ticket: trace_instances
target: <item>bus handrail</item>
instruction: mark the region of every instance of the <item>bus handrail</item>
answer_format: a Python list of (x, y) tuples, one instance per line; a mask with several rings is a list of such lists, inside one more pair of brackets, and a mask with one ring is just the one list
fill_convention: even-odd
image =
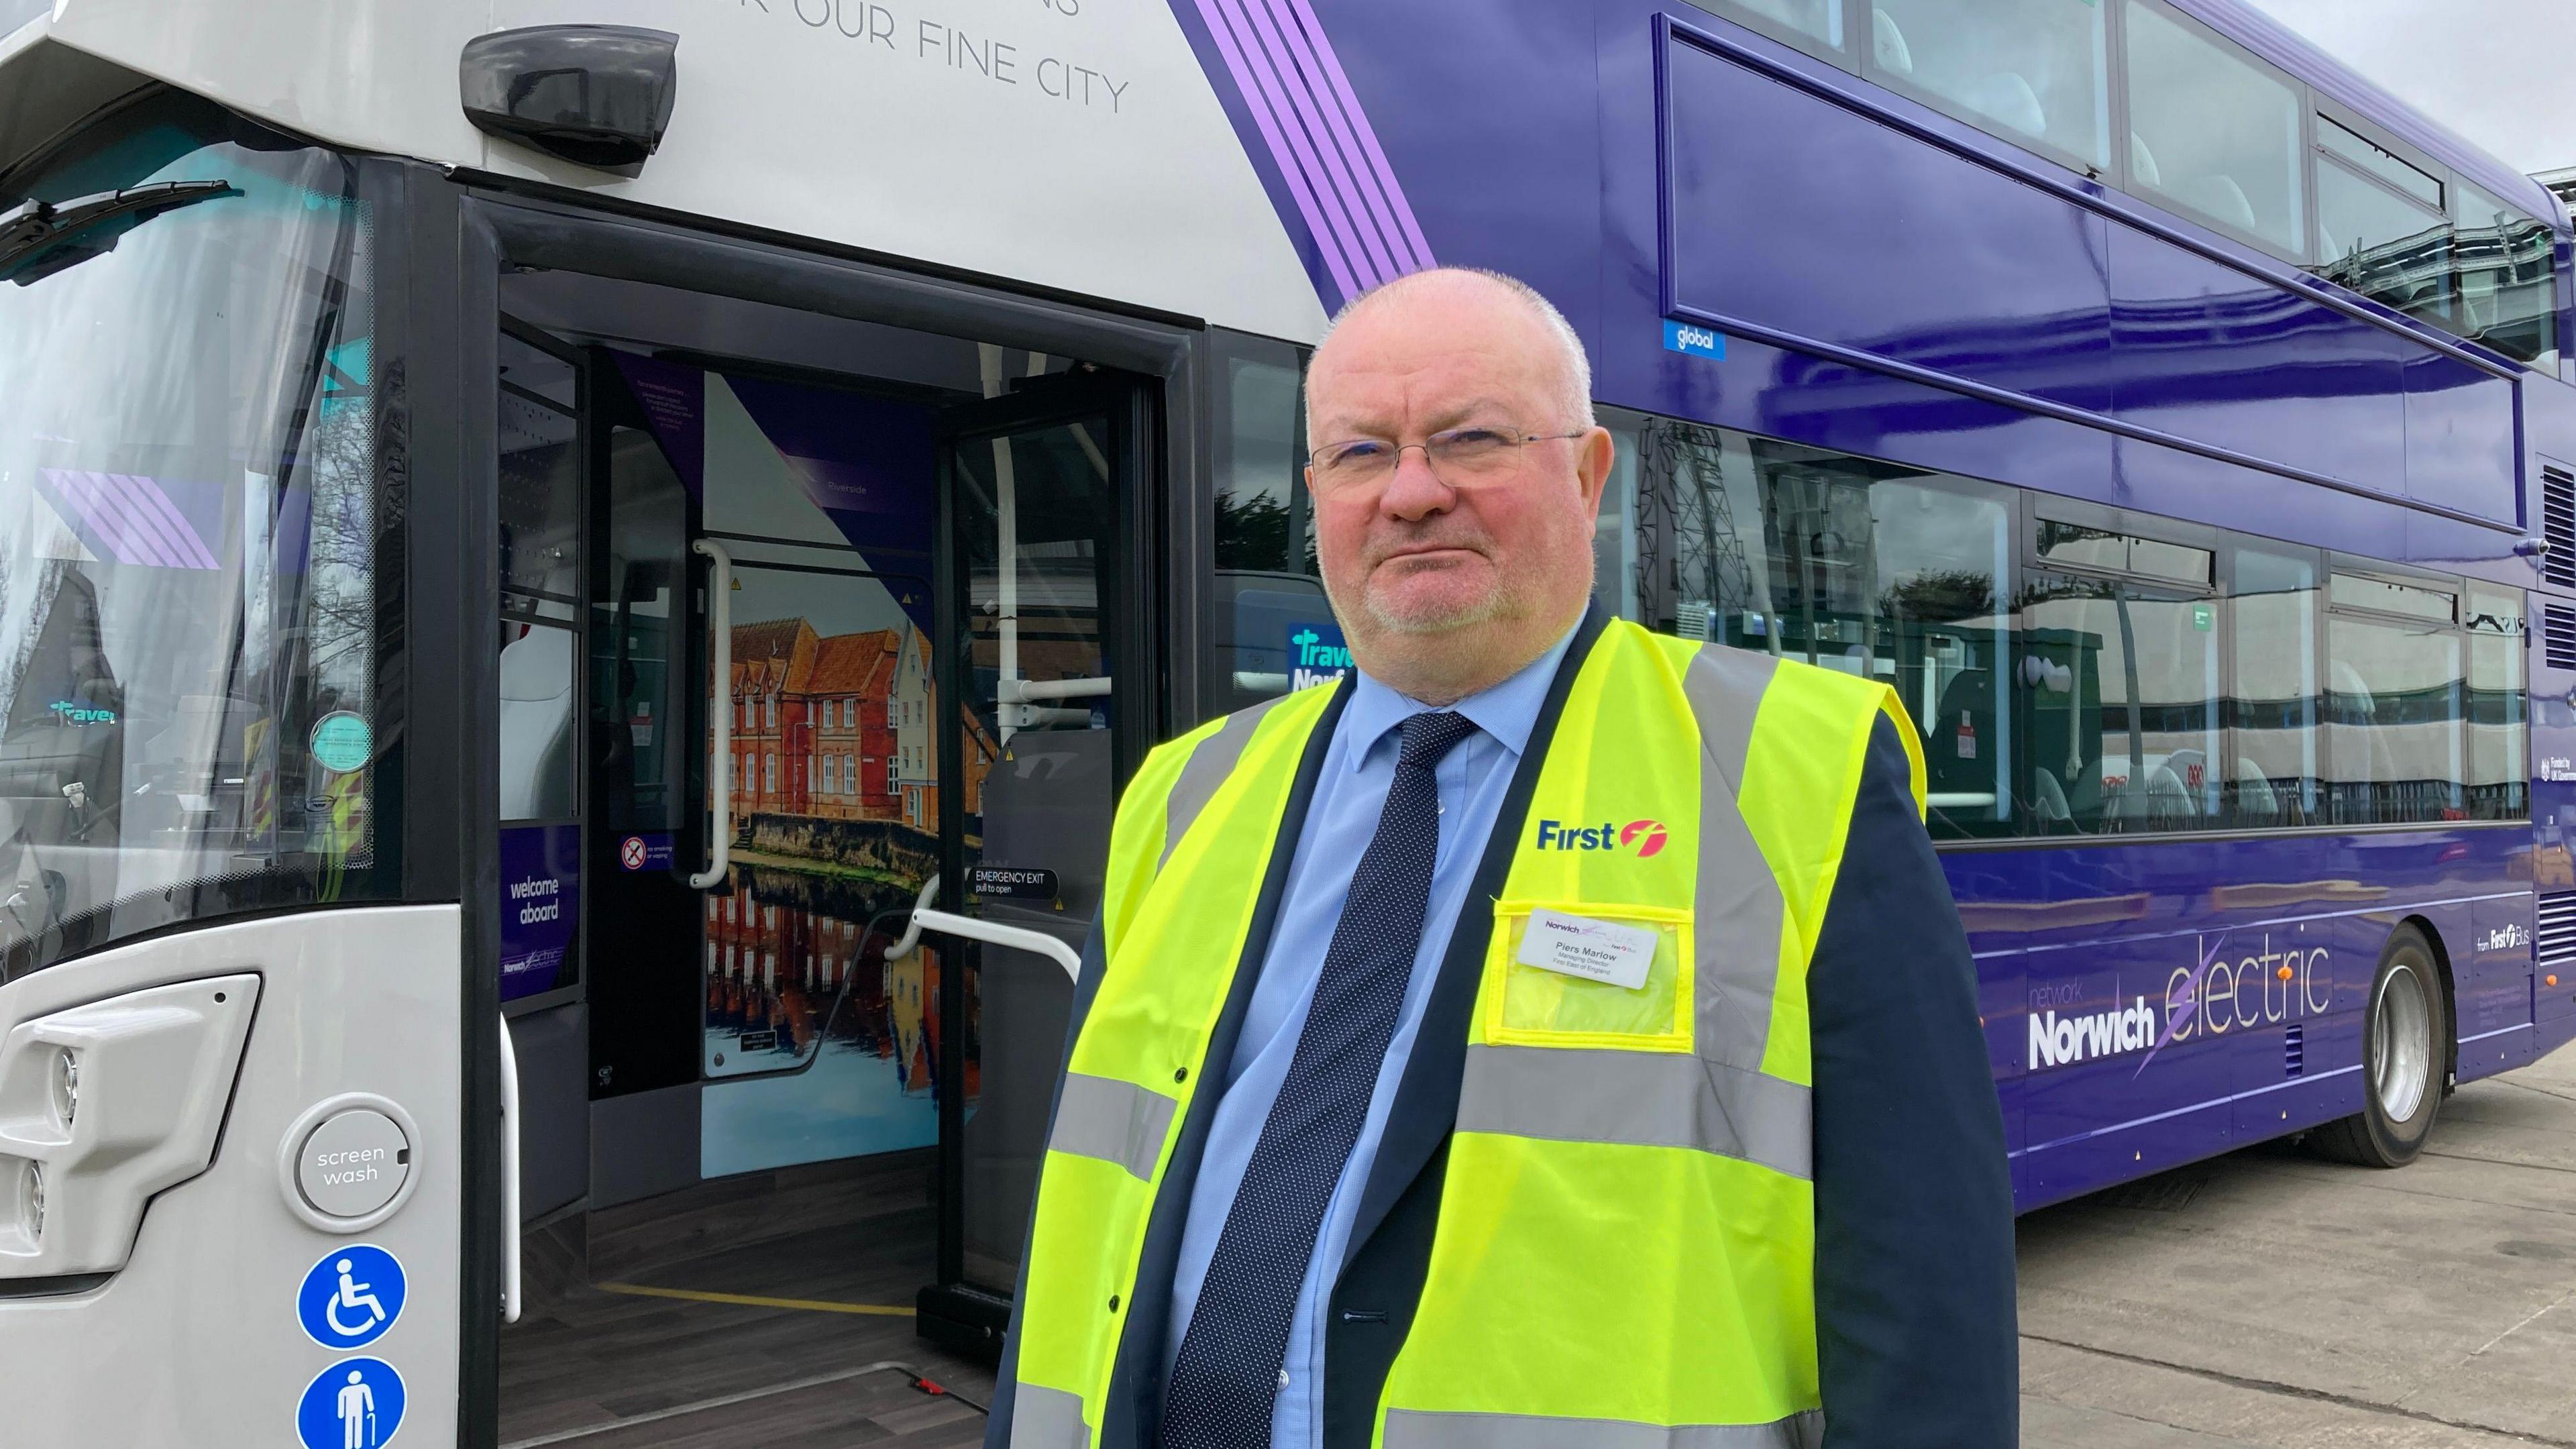
[(924, 930), (971, 939), (1045, 956), (1064, 968), (1071, 980), (1079, 981), (1081, 961), (1079, 953), (1057, 937), (1033, 929), (1011, 926), (933, 909), (927, 903), (936, 896), (939, 879), (935, 874), (924, 884), (902, 938), (886, 953), (886, 961), (898, 960), (914, 951)]
[(731, 790), (733, 701), (731, 686), (731, 601), (732, 559), (723, 545), (702, 537), (693, 542), (693, 551), (710, 559), (708, 615), (713, 636), (711, 773), (712, 795), (711, 843), (707, 868), (688, 877), (691, 889), (706, 890), (724, 881), (729, 873), (732, 826), (730, 803)]
[(513, 1038), (506, 1015), (499, 1018), (500, 1050), (501, 1173), (503, 1250), (502, 1255), (501, 1313), (504, 1324), (519, 1322), (522, 1305), (522, 1202), (520, 1117), (520, 1083)]

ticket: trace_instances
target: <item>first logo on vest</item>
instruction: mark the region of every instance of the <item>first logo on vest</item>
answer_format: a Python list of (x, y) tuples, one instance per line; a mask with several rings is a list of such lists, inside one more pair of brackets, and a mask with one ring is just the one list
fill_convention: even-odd
[(1634, 846), (1638, 858), (1653, 857), (1666, 845), (1667, 833), (1662, 821), (1638, 818), (1621, 826), (1607, 821), (1597, 826), (1571, 825), (1552, 819), (1542, 819), (1538, 825), (1536, 848), (1544, 850), (1613, 850)]

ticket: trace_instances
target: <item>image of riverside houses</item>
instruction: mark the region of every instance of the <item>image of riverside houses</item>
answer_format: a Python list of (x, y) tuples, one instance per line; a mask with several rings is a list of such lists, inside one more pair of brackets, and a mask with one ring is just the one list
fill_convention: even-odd
[[(894, 609), (895, 626), (821, 635), (805, 615), (735, 626), (732, 641), (732, 889), (705, 900), (707, 1170), (737, 1171), (921, 1145), (933, 1139), (941, 1035), (935, 1012), (939, 953), (928, 947), (891, 966), (883, 959), (921, 882), (937, 870), (939, 801), (937, 705), (929, 636)], [(968, 708), (955, 714), (965, 731), (963, 809), (973, 838), (983, 783), (998, 752), (987, 727)], [(717, 1087), (720, 1078), (796, 1066), (812, 1054), (815, 1064), (801, 1076)], [(977, 1097), (976, 1003), (969, 999), (965, 1069), (967, 1100)], [(759, 1111), (726, 1112), (720, 1096), (745, 1093), (759, 1098)]]

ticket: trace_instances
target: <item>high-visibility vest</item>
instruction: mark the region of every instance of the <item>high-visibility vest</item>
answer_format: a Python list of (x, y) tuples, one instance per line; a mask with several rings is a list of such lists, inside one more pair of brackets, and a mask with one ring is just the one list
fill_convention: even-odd
[[(1901, 726), (1920, 809), (1924, 776), (1916, 737), (1892, 691), (1874, 680), (1609, 622), (1581, 661), (1544, 754), (1501, 897), (1471, 904), (1459, 931), (1490, 929), (1425, 1284), (1377, 1409), (1375, 1442), (1387, 1449), (1762, 1449), (1813, 1444), (1822, 1435), (1816, 1341), (1807, 969), (1837, 873), (1873, 724), (1884, 713)], [(1078, 1449), (1097, 1441), (1150, 1218), (1194, 1097), (1236, 972), (1257, 967), (1264, 944), (1247, 940), (1299, 769), (1335, 686), (1318, 686), (1211, 723), (1155, 751), (1120, 800), (1101, 919), (1107, 963), (1070, 1056), (1037, 1196), (1018, 1334), (1013, 1449)], [(1654, 943), (1642, 987), (1524, 963), (1523, 943), (1536, 910), (1635, 928)]]

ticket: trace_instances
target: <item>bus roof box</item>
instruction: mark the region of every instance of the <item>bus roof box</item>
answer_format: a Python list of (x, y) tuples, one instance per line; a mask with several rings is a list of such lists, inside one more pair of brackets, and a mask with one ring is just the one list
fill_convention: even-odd
[(676, 101), (676, 33), (615, 25), (555, 25), (497, 31), (466, 42), (461, 54), (460, 85), (463, 110), (472, 123), (486, 132), (581, 165), (633, 175), (660, 145)]

